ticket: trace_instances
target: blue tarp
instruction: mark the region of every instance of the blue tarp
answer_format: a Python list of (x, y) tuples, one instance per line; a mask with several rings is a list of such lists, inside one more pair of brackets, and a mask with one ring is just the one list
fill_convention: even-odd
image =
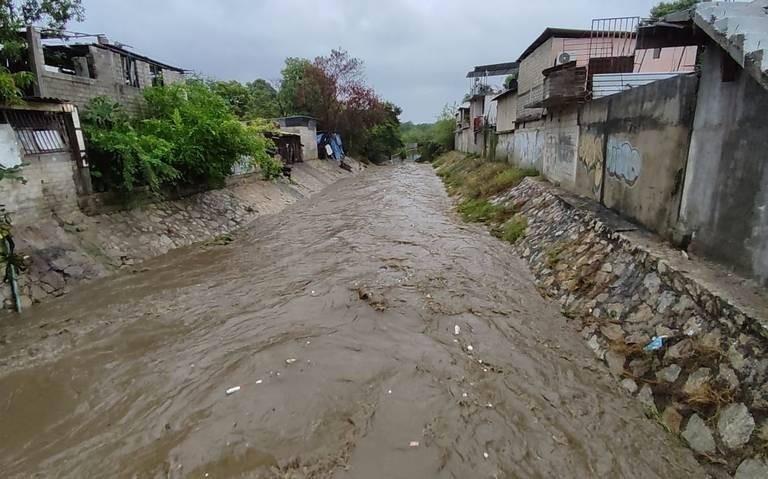
[[(325, 154), (326, 150), (325, 145), (330, 145), (332, 153), (331, 158), (337, 160), (343, 160), (345, 157), (342, 140), (339, 134), (319, 133), (317, 136), (318, 149)], [(329, 156), (326, 153), (325, 156)]]

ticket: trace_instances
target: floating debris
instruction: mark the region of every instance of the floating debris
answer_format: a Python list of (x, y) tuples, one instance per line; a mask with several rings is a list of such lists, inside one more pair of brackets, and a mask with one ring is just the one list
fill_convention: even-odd
[(290, 359), (286, 359), (286, 361), (285, 361), (287, 365), (291, 365), (297, 362), (297, 359), (293, 358), (288, 358)]
[(235, 387), (232, 387), (226, 390), (226, 395), (228, 396), (236, 393), (240, 391), (241, 389), (240, 385)]
[(461, 329), (459, 325), (455, 325), (454, 328), (454, 335), (459, 336), (461, 332)]
[(473, 352), (474, 350), (473, 346), (468, 344), (467, 349), (469, 352)]
[(409, 447), (414, 448), (421, 446), (419, 441), (412, 441), (409, 443)]
[(489, 454), (486, 452), (484, 452), (483, 455), (484, 458), (487, 459), (489, 458)]
[(258, 385), (263, 383), (263, 380), (260, 379), (256, 381), (256, 382), (254, 383)]

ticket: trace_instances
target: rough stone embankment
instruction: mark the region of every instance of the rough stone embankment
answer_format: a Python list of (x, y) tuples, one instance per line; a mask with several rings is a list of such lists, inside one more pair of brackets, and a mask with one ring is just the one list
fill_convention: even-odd
[(768, 464), (765, 459), (768, 448), (768, 334), (764, 296), (758, 290), (739, 283), (730, 275), (713, 273), (710, 267), (658, 242), (652, 236), (606, 211), (537, 180), (527, 179), (495, 200), (513, 204), (528, 220), (528, 231), (514, 246), (530, 265), (542, 293), (559, 301), (567, 317), (579, 322), (583, 338), (629, 393), (634, 394), (669, 431), (681, 437), (706, 462), (723, 465), (739, 479), (768, 477)]
[[(194, 243), (211, 240), (234, 230), (265, 214), (276, 213), (288, 205), (309, 196), (341, 178), (362, 170), (362, 165), (348, 158), (354, 170), (350, 173), (340, 168), (333, 162), (314, 160), (293, 167), (292, 181), (266, 182), (253, 176), (236, 180), (226, 188), (204, 192), (182, 199), (149, 204), (129, 210), (88, 216), (78, 212), (66, 218), (53, 217), (49, 220), (29, 225), (17, 225), (14, 230), (18, 253), (28, 257), (28, 269), (19, 278), (22, 305), (25, 310), (36, 303), (66, 294), (82, 282), (96, 279), (126, 268), (137, 268), (142, 261)], [(0, 283), (0, 302), (7, 310), (12, 306), (10, 286)]]

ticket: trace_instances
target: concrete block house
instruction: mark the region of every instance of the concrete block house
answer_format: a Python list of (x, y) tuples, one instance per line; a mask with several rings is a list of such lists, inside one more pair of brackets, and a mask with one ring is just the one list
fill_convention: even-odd
[(150, 86), (169, 84), (183, 80), (185, 69), (166, 64), (135, 52), (118, 43), (112, 43), (104, 36), (98, 36), (96, 42), (88, 43), (61, 41), (58, 36), (49, 37), (33, 26), (27, 29), (27, 40), (29, 47), (29, 69), (35, 76), (34, 91), (30, 93), (39, 98), (53, 98), (70, 102), (81, 109), (92, 99), (99, 96), (106, 96), (112, 98), (121, 104), (129, 111), (136, 111), (140, 105), (141, 91)]

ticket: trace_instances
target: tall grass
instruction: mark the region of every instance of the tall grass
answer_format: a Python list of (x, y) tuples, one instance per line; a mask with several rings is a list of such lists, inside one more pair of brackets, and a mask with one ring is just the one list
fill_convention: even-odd
[(494, 197), (516, 186), (526, 177), (540, 175), (534, 168), (519, 168), (505, 162), (484, 160), (475, 155), (466, 155), (456, 152), (449, 152), (436, 159), (433, 163), (437, 173), (443, 180), (449, 193), (461, 198), (457, 209), (465, 221), (487, 223), (494, 226), (494, 234), (513, 244), (524, 234), (527, 227), (527, 220), (522, 215), (516, 215), (514, 208), (498, 201), (492, 201)]

